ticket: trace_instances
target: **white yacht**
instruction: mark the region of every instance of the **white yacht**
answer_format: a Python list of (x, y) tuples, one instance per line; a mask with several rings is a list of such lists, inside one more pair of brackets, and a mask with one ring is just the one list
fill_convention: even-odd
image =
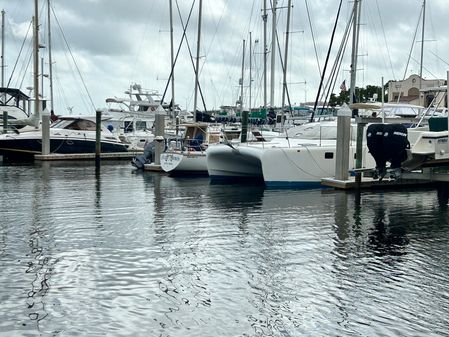
[[(169, 103), (163, 102), (160, 94), (154, 90), (142, 89), (141, 85), (137, 84), (131, 84), (128, 90), (125, 90), (126, 98), (111, 97), (106, 99), (107, 108), (102, 109), (102, 115), (108, 119), (107, 127), (125, 143), (131, 148), (143, 149), (145, 145), (154, 139), (153, 127), (156, 112), (165, 114), (167, 128), (173, 118), (169, 114), (171, 107)], [(179, 106), (176, 105), (174, 110), (176, 115), (180, 114)]]

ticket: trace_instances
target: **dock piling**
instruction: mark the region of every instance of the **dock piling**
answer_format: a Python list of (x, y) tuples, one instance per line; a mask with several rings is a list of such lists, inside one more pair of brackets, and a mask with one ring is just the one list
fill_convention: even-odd
[(97, 170), (100, 168), (101, 148), (101, 111), (97, 109), (96, 114), (96, 136), (95, 155), (95, 166)]

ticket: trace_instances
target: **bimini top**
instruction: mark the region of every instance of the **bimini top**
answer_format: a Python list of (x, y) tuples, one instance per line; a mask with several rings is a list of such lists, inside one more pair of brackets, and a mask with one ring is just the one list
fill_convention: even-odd
[(0, 93), (3, 93), (16, 98), (20, 100), (29, 100), (30, 97), (23, 92), (19, 89), (16, 88), (0, 87)]

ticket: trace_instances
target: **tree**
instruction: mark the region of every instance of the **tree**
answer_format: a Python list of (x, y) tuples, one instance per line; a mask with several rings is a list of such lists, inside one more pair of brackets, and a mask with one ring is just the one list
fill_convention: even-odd
[[(367, 102), (377, 94), (377, 100), (380, 100), (382, 96), (382, 88), (379, 86), (367, 85), (366, 88), (362, 88), (356, 87), (355, 92), (356, 102)], [(332, 106), (340, 105), (340, 106), (344, 103), (349, 104), (350, 99), (349, 94), (349, 90), (344, 90), (346, 91), (341, 91), (339, 95), (332, 93), (329, 100), (329, 105)]]

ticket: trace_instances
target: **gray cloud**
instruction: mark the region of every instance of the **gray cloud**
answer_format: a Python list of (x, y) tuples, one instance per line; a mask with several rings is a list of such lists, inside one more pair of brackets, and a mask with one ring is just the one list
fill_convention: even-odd
[[(96, 106), (103, 106), (105, 97), (121, 95), (131, 82), (139, 82), (145, 87), (163, 91), (170, 72), (169, 27), (168, 1), (124, 0), (52, 0), (53, 7), (88, 88)], [(200, 80), (208, 108), (217, 107), (222, 104), (234, 104), (238, 94), (238, 80), (241, 75), (242, 39), (247, 40), (245, 79), (249, 78), (249, 32), (252, 32), (253, 50), (252, 61), (253, 93), (258, 93), (252, 101), (257, 105), (261, 105), (262, 47), (263, 40), (261, 13), (262, 1), (217, 0), (212, 2), (203, 0)], [(417, 26), (422, 0), (365, 0), (363, 4), (358, 78), (357, 85), (380, 84), (381, 80), (399, 79), (419, 69), (416, 62), (419, 57), (419, 43), (415, 42), (409, 69), (405, 70), (414, 32)], [(293, 1), (288, 72), (292, 102), (298, 102), (314, 99), (319, 81), (319, 74), (305, 1)], [(425, 64), (424, 77), (429, 78), (446, 76), (448, 48), (447, 29), (444, 24), (449, 10), (444, 0), (427, 1)], [(314, 32), (320, 65), (322, 70), (339, 1), (322, 0), (312, 1), (308, 0), (309, 12)], [(63, 91), (68, 96), (64, 101), (73, 101), (73, 105), (82, 107), (79, 97), (86, 94), (79, 90), (75, 90), (73, 75), (77, 72), (67, 64), (71, 61), (60, 35), (53, 33), (56, 68), (63, 72), (59, 76), (61, 85), (72, 89)], [(194, 75), (185, 42), (181, 49), (175, 71), (177, 101), (191, 110)], [(7, 13), (7, 33), (11, 31), (11, 27), (25, 27), (33, 14), (33, 1), (17, 0), (0, 0), (0, 5)], [(21, 37), (7, 34), (7, 56), (9, 72), (20, 47)], [(284, 53), (285, 24), (287, 0), (280, 0), (277, 6), (285, 8), (278, 10), (278, 34), (280, 42), (280, 48)], [(353, 3), (345, 0), (332, 54), (333, 60)], [(187, 33), (187, 37), (195, 58), (197, 31), (198, 9), (195, 5)], [(176, 51), (183, 33), (174, 0), (174, 34)], [(277, 60), (275, 104), (280, 104), (282, 74)], [(349, 59), (347, 55), (338, 75), (338, 80), (349, 79)], [(190, 0), (178, 0), (184, 23), (192, 3)], [(270, 26), (267, 37), (271, 40)], [(57, 29), (57, 24), (53, 22), (53, 30)], [(40, 7), (45, 8), (45, 4), (41, 1)], [(346, 55), (350, 54), (350, 43)], [(44, 34), (45, 21), (42, 17)], [(271, 26), (271, 16), (267, 22)]]

